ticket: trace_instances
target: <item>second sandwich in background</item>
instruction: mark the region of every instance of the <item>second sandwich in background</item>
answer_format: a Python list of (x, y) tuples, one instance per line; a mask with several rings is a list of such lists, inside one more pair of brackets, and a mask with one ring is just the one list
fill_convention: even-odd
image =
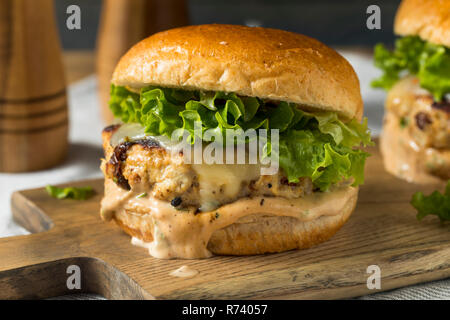
[(389, 90), (386, 102), (386, 112), (380, 144), (386, 170), (395, 175), (410, 182), (421, 183), (435, 183), (450, 178), (450, 15), (450, 0), (404, 0), (399, 7), (395, 22), (395, 33), (402, 36), (396, 43), (394, 51), (390, 52), (381, 43), (375, 47), (375, 65), (383, 70), (384, 74), (372, 83), (376, 87), (381, 87)]

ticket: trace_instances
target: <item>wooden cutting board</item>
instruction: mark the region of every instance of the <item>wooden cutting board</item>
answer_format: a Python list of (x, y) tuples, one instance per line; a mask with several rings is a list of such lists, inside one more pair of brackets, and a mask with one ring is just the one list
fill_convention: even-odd
[[(131, 245), (130, 238), (112, 223), (104, 223), (99, 216), (99, 204), (103, 191), (101, 179), (69, 184), (73, 186), (92, 186), (98, 194), (88, 201), (58, 200), (49, 197), (44, 188), (15, 192), (12, 197), (12, 209), (15, 220), (34, 234), (0, 239), (0, 299), (33, 298), (43, 298), (81, 292), (97, 293), (111, 299), (290, 299), (313, 298), (328, 299), (353, 297), (443, 278), (450, 277), (450, 224), (441, 224), (436, 217), (427, 217), (421, 223), (415, 219), (415, 210), (410, 206), (409, 201), (413, 193), (420, 190), (428, 193), (435, 189), (443, 190), (444, 185), (422, 186), (408, 184), (389, 175), (383, 170), (380, 156), (376, 148), (371, 148), (372, 157), (368, 160), (365, 185), (361, 188), (358, 206), (348, 222), (330, 241), (308, 250), (244, 257), (219, 256), (202, 260), (160, 260), (150, 257), (145, 249)], [(378, 265), (381, 270), (381, 290), (368, 290), (367, 285), (368, 265)], [(66, 269), (71, 265), (79, 265), (81, 273), (81, 289), (68, 290), (66, 283), (69, 276)], [(184, 265), (200, 272), (192, 278), (177, 278), (168, 274)]]

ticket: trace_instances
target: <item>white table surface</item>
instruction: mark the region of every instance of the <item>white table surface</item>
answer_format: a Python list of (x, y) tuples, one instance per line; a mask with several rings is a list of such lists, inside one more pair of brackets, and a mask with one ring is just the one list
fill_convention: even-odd
[[(100, 132), (104, 126), (101, 120), (97, 95), (97, 84), (95, 76), (91, 76), (70, 86), (68, 90), (70, 115), (70, 144), (68, 160), (64, 164), (49, 170), (30, 173), (10, 174), (0, 174), (0, 237), (28, 234), (25, 230), (12, 221), (10, 206), (10, 197), (13, 191), (18, 190), (44, 186), (48, 184), (55, 184), (91, 178), (97, 178), (102, 176), (99, 169), (100, 159), (102, 155)], [(380, 90), (375, 90), (369, 87), (371, 79), (379, 75), (379, 71), (372, 66), (371, 56), (348, 52), (341, 52), (354, 67), (360, 79), (362, 93), (365, 105), (365, 114), (369, 119), (369, 125), (374, 135), (378, 135), (381, 128), (383, 112), (383, 102), (386, 94)], [(409, 287), (362, 297), (360, 299), (450, 299), (450, 279)], [(61, 297), (65, 299), (100, 299), (94, 295), (74, 295)]]

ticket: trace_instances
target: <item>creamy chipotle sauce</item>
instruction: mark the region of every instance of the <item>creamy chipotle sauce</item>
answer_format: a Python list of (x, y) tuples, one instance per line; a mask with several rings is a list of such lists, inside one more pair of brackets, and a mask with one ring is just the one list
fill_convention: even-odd
[[(189, 259), (210, 257), (212, 254), (207, 248), (209, 240), (214, 231), (224, 228), (236, 222), (240, 219), (253, 214), (259, 214), (292, 217), (304, 221), (311, 221), (321, 217), (339, 214), (346, 205), (348, 201), (357, 195), (358, 189), (348, 186), (337, 187), (331, 192), (317, 192), (300, 199), (286, 199), (278, 197), (266, 197), (244, 198), (211, 211), (198, 213), (191, 211), (176, 210), (169, 202), (158, 200), (149, 196), (143, 196), (139, 190), (127, 191), (118, 187), (112, 180), (107, 179), (105, 183), (105, 196), (102, 201), (102, 218), (108, 220), (115, 218), (122, 221), (131, 228), (140, 230), (144, 233), (153, 234), (152, 242), (144, 242), (138, 239), (132, 240), (134, 244), (147, 248), (150, 254), (157, 258), (184, 258)], [(137, 214), (133, 212), (145, 212), (142, 214)]]
[(182, 266), (168, 274), (175, 277), (186, 278), (193, 277), (197, 275), (199, 273), (198, 270), (193, 269), (187, 266)]

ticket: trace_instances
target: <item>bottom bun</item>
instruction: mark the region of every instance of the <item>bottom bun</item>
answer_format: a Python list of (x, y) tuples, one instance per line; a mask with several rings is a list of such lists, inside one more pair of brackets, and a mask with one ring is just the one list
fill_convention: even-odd
[[(325, 215), (310, 221), (302, 221), (294, 217), (269, 215), (262, 213), (249, 215), (239, 219), (234, 223), (224, 228), (214, 231), (208, 243), (207, 248), (210, 252), (220, 255), (249, 255), (280, 252), (295, 249), (305, 249), (323, 242), (332, 237), (348, 219), (356, 206), (358, 196), (358, 192), (353, 192), (339, 213), (335, 215)], [(149, 242), (153, 240), (152, 228), (141, 228), (145, 226), (153, 225), (152, 218), (148, 215), (142, 215), (127, 209), (126, 213), (115, 215), (114, 219), (123, 230), (130, 235), (145, 242)]]

